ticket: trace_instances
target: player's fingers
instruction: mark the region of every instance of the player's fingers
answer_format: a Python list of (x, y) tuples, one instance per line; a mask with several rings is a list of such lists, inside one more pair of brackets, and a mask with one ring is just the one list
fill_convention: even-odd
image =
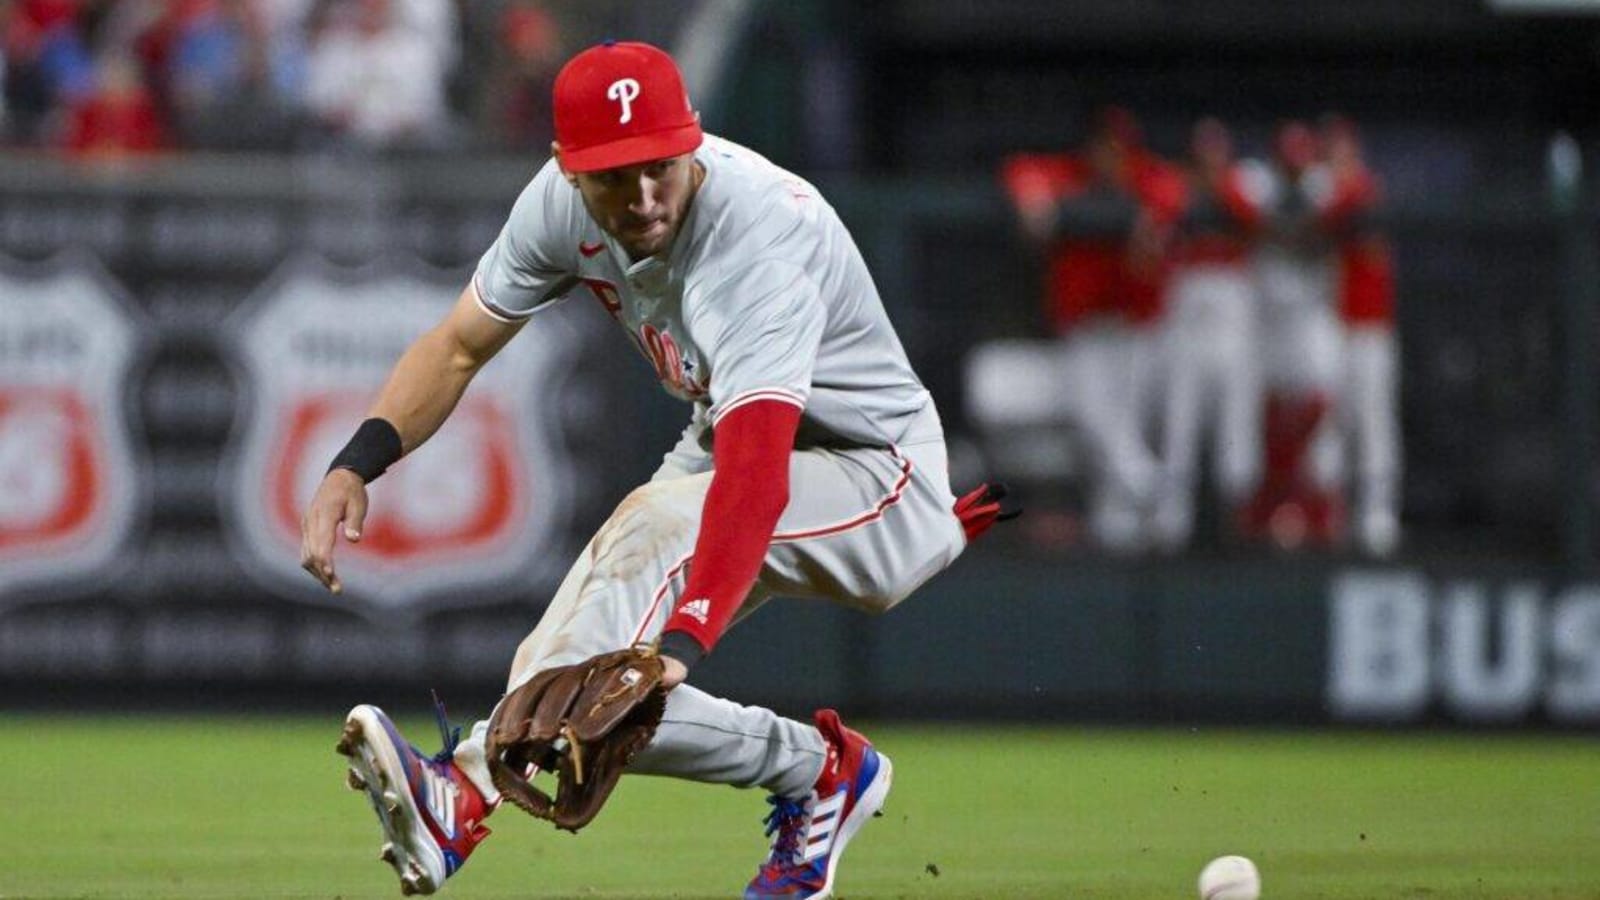
[(337, 579), (333, 574), (332, 567), (319, 561), (313, 560), (302, 566), (302, 567), (323, 586), (331, 590), (335, 590), (333, 586)]
[(308, 557), (302, 561), (301, 568), (307, 572), (325, 587), (329, 587), (328, 578), (323, 563), (313, 558)]
[(669, 656), (662, 656), (663, 667), (662, 686), (664, 690), (670, 691), (685, 680), (687, 675), (687, 668), (681, 661)]
[(314, 555), (313, 546), (311, 538), (315, 527), (312, 521), (316, 511), (312, 508), (307, 510), (302, 519), (301, 528), (301, 537), (300, 558), (301, 566), (311, 572)]
[(339, 592), (339, 581), (334, 568), (332, 546), (332, 535), (330, 530), (328, 549), (313, 560), (317, 568), (314, 573), (323, 584), (335, 593)]
[(302, 517), (301, 530), (300, 565), (303, 569), (314, 574), (312, 543), (310, 536), (314, 527), (311, 520), (314, 514), (313, 510), (308, 509), (307, 513)]
[(301, 567), (326, 587), (330, 587), (328, 580), (328, 573), (331, 569), (324, 560), (319, 559), (308, 552), (303, 552)]
[(317, 578), (320, 583), (334, 593), (339, 593), (341, 589), (339, 579), (337, 575), (331, 558), (313, 561), (312, 575)]
[(353, 542), (359, 541), (363, 528), (365, 516), (367, 512), (367, 498), (365, 492), (360, 492), (352, 497), (346, 508), (344, 518), (344, 532), (347, 539)]
[(333, 589), (335, 578), (332, 559), (335, 534), (335, 525), (339, 517), (329, 513), (315, 504), (307, 515), (307, 523), (303, 535), (304, 568), (326, 587)]

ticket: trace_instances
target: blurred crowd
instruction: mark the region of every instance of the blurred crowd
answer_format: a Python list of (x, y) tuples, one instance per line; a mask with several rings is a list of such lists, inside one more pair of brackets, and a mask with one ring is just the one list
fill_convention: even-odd
[[(542, 148), (549, 140), (548, 99), (551, 81), (566, 52), (563, 24), (545, 3), (522, 0), (11, 0), (0, 0), (0, 47), (4, 84), (0, 131), (6, 146), (58, 151), (80, 156), (133, 156), (175, 149), (343, 149), (385, 152), (425, 151), (459, 147)], [(467, 43), (483, 51), (463, 53)]]
[[(1114, 551), (1179, 550), (1191, 544), (1205, 496), (1215, 496), (1225, 538), (1290, 546), (1339, 546), (1350, 540), (1373, 555), (1391, 553), (1400, 540), (1394, 276), (1379, 218), (1380, 183), (1364, 162), (1356, 126), (1341, 117), (1281, 124), (1261, 159), (1237, 158), (1229, 128), (1213, 118), (1195, 123), (1183, 160), (1168, 160), (1150, 148), (1128, 110), (1107, 109), (1082, 145), (1066, 152), (1013, 155), (1001, 173), (1022, 230), (1046, 260), (1046, 313), (1057, 334), (1052, 363), (1086, 469), (1089, 533)], [(398, 153), (490, 148), (543, 154), (550, 138), (549, 88), (569, 52), (607, 33), (636, 4), (542, 0), (0, 0), (0, 146), (104, 160), (191, 149)], [(1200, 478), (1203, 462), (1212, 470), (1208, 493)]]
[(1093, 539), (1110, 551), (1181, 551), (1195, 535), (1202, 460), (1208, 461), (1222, 539), (1228, 542), (1262, 542), (1285, 548), (1354, 546), (1372, 555), (1388, 555), (1399, 545), (1401, 457), (1396, 391), (1395, 282), (1390, 251), (1380, 224), (1381, 183), (1364, 161), (1357, 127), (1341, 116), (1279, 124), (1262, 159), (1238, 158), (1230, 128), (1213, 118), (1194, 124), (1183, 160), (1166, 160), (1146, 146), (1137, 119), (1124, 109), (1104, 110), (1082, 147), (1066, 153), (1014, 155), (1000, 172), (1023, 232), (1044, 256), (1046, 313), (1058, 337), (1052, 363), (1087, 470), (1086, 519)]

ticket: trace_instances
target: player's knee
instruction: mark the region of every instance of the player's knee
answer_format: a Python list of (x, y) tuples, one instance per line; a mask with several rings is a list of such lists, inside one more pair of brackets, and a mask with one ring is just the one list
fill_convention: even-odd
[(693, 530), (704, 504), (705, 484), (709, 479), (691, 478), (648, 483), (632, 491), (619, 507), (618, 512), (625, 520), (632, 522), (642, 521), (659, 530)]
[(695, 485), (682, 483), (695, 479), (676, 479), (671, 481), (649, 483), (631, 492), (616, 509), (598, 534), (594, 549), (596, 566), (619, 557), (653, 556), (663, 554), (682, 554), (694, 538), (699, 512), (704, 500), (704, 489), (695, 490)]

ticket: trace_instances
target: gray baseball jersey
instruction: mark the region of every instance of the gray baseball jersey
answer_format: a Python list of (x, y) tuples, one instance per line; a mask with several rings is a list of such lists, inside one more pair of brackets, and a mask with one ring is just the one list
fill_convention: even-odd
[[(684, 436), (649, 483), (629, 494), (583, 551), (513, 661), (510, 686), (543, 669), (650, 639), (659, 633), (685, 587), (712, 473), (708, 426), (743, 402), (770, 398), (802, 407), (803, 418), (790, 464), (790, 496), (741, 617), (774, 595), (818, 597), (872, 612), (885, 612), (956, 558), (967, 545), (949, 486), (942, 430), (935, 407), (906, 360), (862, 259), (838, 217), (810, 185), (745, 148), (710, 136), (695, 155), (707, 173), (668, 256), (635, 262), (597, 226), (554, 162), (543, 167), (520, 197), (501, 235), (480, 262), (473, 285), (483, 311), (506, 322), (520, 321), (585, 286), (626, 330), (671, 394), (697, 404)], [(657, 734), (629, 770), (742, 786), (760, 785), (788, 797), (805, 795), (825, 759), (822, 738), (814, 727), (680, 685), (671, 693)], [(482, 758), (485, 722), (456, 750), (456, 760), (487, 795), (494, 795)]]
[(885, 446), (938, 437), (923, 433), (937, 417), (920, 415), (932, 401), (910, 366), (857, 248), (833, 209), (810, 184), (743, 146), (709, 135), (694, 156), (707, 172), (668, 255), (631, 263), (624, 249), (600, 229), (553, 159), (543, 167), (519, 197), (502, 232), (480, 262), (474, 280), (478, 300), (487, 314), (507, 322), (524, 320), (576, 290), (587, 289), (625, 329), (670, 394), (700, 404), (712, 425), (731, 409), (758, 398), (791, 403), (804, 410), (797, 446)]

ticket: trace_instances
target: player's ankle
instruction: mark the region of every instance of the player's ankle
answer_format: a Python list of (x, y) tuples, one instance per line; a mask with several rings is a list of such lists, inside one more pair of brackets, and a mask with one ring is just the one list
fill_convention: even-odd
[(500, 793), (494, 785), (488, 769), (481, 735), (474, 733), (474, 735), (458, 744), (453, 755), (453, 762), (470, 784), (481, 796), (485, 805), (485, 816), (499, 805)]

